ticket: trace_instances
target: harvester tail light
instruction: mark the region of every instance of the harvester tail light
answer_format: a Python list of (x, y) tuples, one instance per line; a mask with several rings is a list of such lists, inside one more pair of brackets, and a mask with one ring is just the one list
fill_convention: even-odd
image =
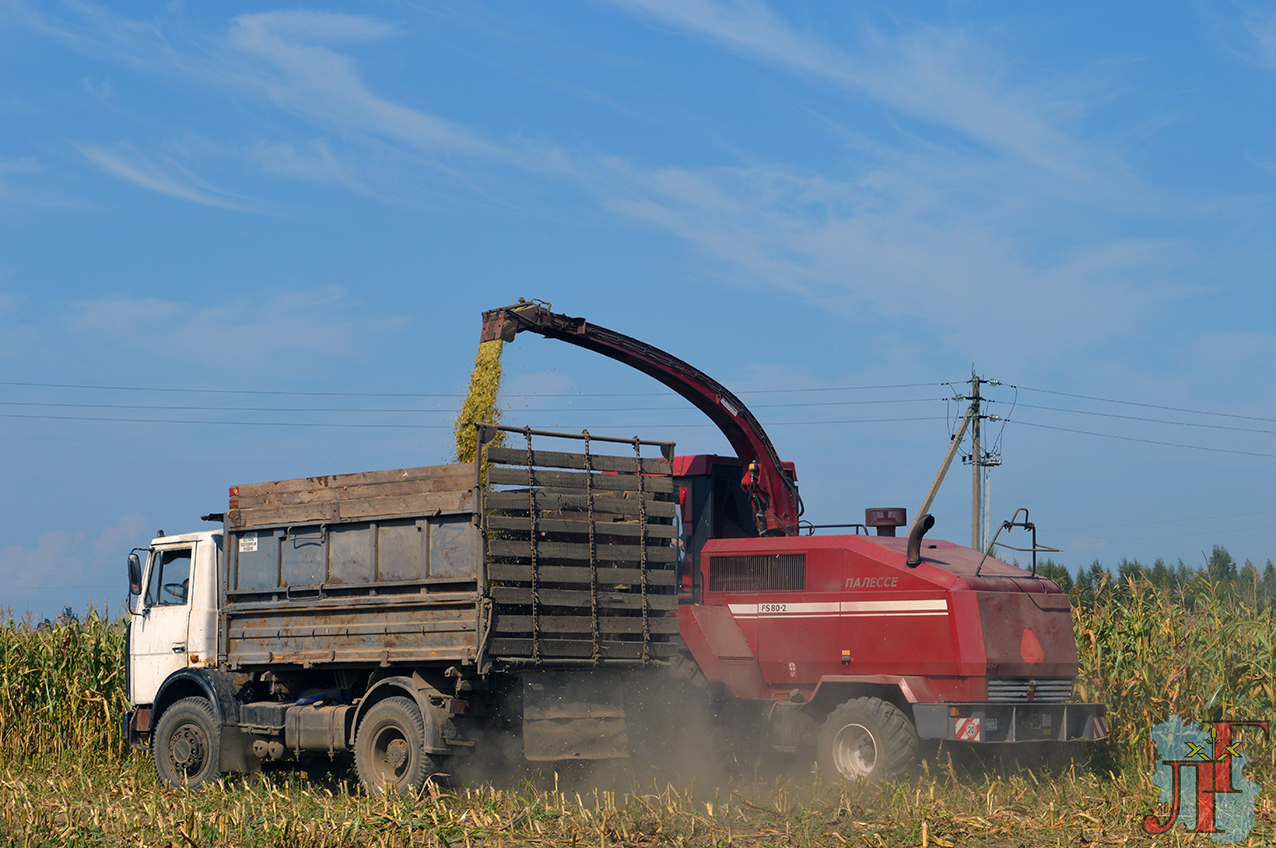
[(1041, 663), (1044, 659), (1044, 651), (1040, 643), (1032, 629), (1024, 629), (1022, 637), (1020, 651), (1021, 657), (1025, 663)]

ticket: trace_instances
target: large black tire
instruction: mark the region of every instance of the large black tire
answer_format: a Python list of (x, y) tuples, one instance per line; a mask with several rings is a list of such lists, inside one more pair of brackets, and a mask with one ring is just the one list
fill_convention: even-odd
[(827, 779), (865, 782), (877, 784), (904, 776), (917, 764), (919, 741), (914, 727), (907, 717), (893, 705), (880, 699), (860, 697), (840, 705), (827, 718), (818, 737), (817, 757), (821, 772)]
[(162, 715), (152, 737), (152, 752), (157, 774), (161, 782), (169, 786), (193, 788), (220, 778), (219, 755), (220, 732), (212, 705), (205, 697), (189, 697), (172, 704)]
[(420, 792), (428, 776), (436, 771), (436, 763), (424, 750), (425, 728), (420, 708), (407, 697), (388, 697), (371, 707), (361, 721), (356, 732), (355, 762), (360, 781), (370, 795), (380, 795), (390, 791), (404, 795), (414, 795)]

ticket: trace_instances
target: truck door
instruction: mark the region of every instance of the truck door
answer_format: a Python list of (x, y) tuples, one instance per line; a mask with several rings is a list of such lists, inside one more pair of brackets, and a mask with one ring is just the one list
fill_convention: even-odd
[(194, 542), (182, 545), (155, 549), (150, 556), (139, 609), (131, 622), (131, 649), (130, 700), (136, 704), (151, 704), (159, 686), (168, 675), (188, 665), (188, 636), (193, 580)]

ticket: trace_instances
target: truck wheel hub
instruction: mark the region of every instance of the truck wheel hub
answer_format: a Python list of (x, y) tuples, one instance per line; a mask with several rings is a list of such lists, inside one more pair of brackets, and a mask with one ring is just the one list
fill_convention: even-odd
[(189, 727), (182, 727), (174, 736), (171, 747), (171, 755), (174, 765), (184, 772), (196, 771), (202, 766), (205, 755), (204, 750), (205, 746), (201, 735), (196, 729)]
[(405, 740), (401, 739), (394, 739), (387, 745), (386, 752), (386, 761), (389, 766), (396, 771), (404, 766), (408, 759), (408, 746)]

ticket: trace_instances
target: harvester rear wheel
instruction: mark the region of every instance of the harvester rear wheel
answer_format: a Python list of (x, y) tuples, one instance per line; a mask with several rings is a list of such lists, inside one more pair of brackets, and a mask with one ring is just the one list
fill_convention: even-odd
[(860, 697), (840, 705), (827, 718), (818, 737), (817, 752), (820, 769), (826, 778), (865, 782), (876, 784), (903, 776), (917, 763), (919, 742), (915, 729), (905, 714), (888, 702), (874, 698)]

